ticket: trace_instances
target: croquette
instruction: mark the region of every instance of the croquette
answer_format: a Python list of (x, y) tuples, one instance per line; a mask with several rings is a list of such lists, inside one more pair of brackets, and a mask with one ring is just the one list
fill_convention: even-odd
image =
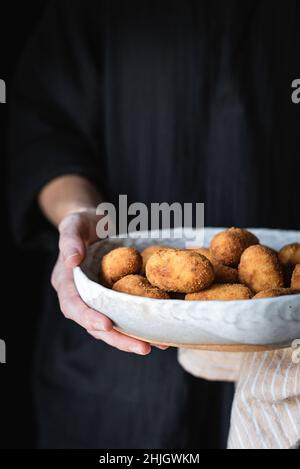
[(284, 288), (284, 278), (282, 269), (277, 255), (274, 250), (261, 245), (255, 245), (246, 249), (242, 255), (239, 267), (239, 273), (240, 283), (244, 284), (250, 288), (255, 294), (265, 290), (271, 289)]
[(204, 256), (209, 259), (212, 264), (213, 257), (211, 253), (209, 248), (203, 247), (188, 247), (187, 250), (195, 252)]
[(211, 253), (210, 249), (202, 247), (203, 248), (189, 248), (189, 250), (192, 250), (208, 258), (212, 264), (214, 269), (215, 275), (215, 283), (223, 283), (225, 284), (230, 283), (238, 283), (239, 279), (238, 270), (235, 268), (224, 265), (221, 264), (214, 259)]
[(100, 270), (100, 278), (104, 284), (110, 287), (119, 280), (123, 277), (132, 274), (140, 274), (142, 267), (142, 257), (139, 252), (135, 249), (131, 247), (121, 247), (112, 250), (102, 258)]
[(296, 290), (300, 290), (300, 264), (297, 264), (294, 270), (292, 277), (291, 284), (291, 288)]
[(286, 288), (279, 288), (275, 289), (270, 289), (263, 291), (260, 292), (253, 297), (254, 300), (258, 299), (271, 298), (279, 297), (284, 296), (296, 294), (300, 292), (292, 289)]
[(239, 278), (238, 269), (236, 268), (231, 267), (215, 263), (216, 264), (213, 264), (215, 274), (216, 282), (217, 283), (218, 283), (229, 284), (227, 283), (235, 284), (239, 283)]
[(283, 265), (290, 265), (294, 266), (298, 264), (300, 264), (300, 243), (293, 243), (283, 247), (279, 252), (278, 256), (280, 261)]
[(237, 228), (231, 228), (217, 234), (211, 241), (210, 247), (192, 247), (184, 249), (160, 245), (150, 245), (140, 253), (134, 247), (123, 247), (115, 248), (103, 257), (100, 264), (99, 280), (102, 284), (118, 292), (154, 299), (195, 300), (207, 301), (211, 300), (228, 301), (270, 298), (274, 298), (289, 295), (300, 294), (300, 243), (296, 242), (285, 246), (278, 252), (266, 246), (261, 245), (258, 238), (248, 230)]
[(126, 293), (132, 295), (151, 298), (158, 299), (169, 299), (170, 297), (167, 293), (151, 285), (146, 278), (140, 275), (130, 275), (123, 277), (118, 281), (114, 284), (112, 289), (119, 292)]
[(151, 245), (143, 250), (141, 254), (143, 259), (143, 268), (142, 270), (144, 274), (146, 267), (146, 265), (149, 259), (154, 253), (159, 252), (165, 250), (172, 249), (174, 249), (169, 247), (160, 245)]
[(250, 246), (259, 244), (258, 238), (253, 234), (246, 230), (238, 228), (231, 228), (218, 234), (212, 239), (210, 249), (211, 253), (213, 257), (218, 263), (231, 267), (237, 267), (240, 261), (241, 256), (244, 251)]
[(203, 291), (189, 294), (186, 295), (185, 299), (191, 301), (201, 300), (204, 301), (219, 300), (226, 301), (247, 300), (251, 299), (253, 295), (250, 289), (243, 285), (239, 284), (215, 284), (207, 289)]
[(213, 267), (209, 260), (204, 256), (195, 252), (187, 250), (166, 250), (153, 254), (149, 259), (146, 266), (146, 276), (151, 284), (165, 291), (184, 293), (190, 293), (202, 290), (209, 287), (213, 282), (215, 277)]

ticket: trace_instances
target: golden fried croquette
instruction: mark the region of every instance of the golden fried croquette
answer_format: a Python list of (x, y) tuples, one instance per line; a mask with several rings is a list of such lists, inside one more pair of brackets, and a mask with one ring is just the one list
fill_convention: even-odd
[(213, 258), (213, 257), (211, 253), (209, 248), (203, 247), (188, 247), (187, 250), (195, 252), (204, 256), (209, 259), (212, 264)]
[(252, 298), (253, 294), (249, 288), (243, 285), (239, 284), (214, 284), (209, 288), (203, 291), (189, 294), (186, 295), (185, 299), (192, 301), (200, 300), (204, 301), (213, 300), (231, 301), (240, 300), (248, 300)]
[(283, 268), (285, 279), (285, 285), (287, 288), (290, 286), (294, 269), (297, 264), (300, 264), (300, 243), (293, 243), (283, 247), (279, 252), (278, 256)]
[(139, 274), (141, 270), (142, 266), (142, 258), (139, 252), (135, 249), (131, 247), (121, 247), (112, 250), (102, 258), (101, 262), (100, 275), (100, 280), (106, 285), (111, 287), (112, 285), (123, 277), (132, 274)]
[(286, 288), (277, 288), (273, 289), (270, 289), (262, 291), (255, 295), (253, 298), (254, 299), (272, 298), (290, 295), (296, 294), (300, 292), (292, 289)]
[(239, 263), (242, 253), (250, 246), (254, 245), (259, 244), (259, 241), (255, 235), (246, 230), (238, 228), (231, 228), (218, 234), (212, 239), (211, 244), (210, 250), (213, 257), (220, 264), (232, 267), (237, 267)]
[(300, 264), (297, 264), (294, 270), (292, 277), (291, 284), (291, 288), (296, 290), (300, 290)]
[(239, 274), (240, 282), (250, 288), (253, 292), (258, 293), (265, 290), (284, 287), (284, 278), (282, 269), (277, 255), (273, 250), (261, 245), (255, 245), (246, 249), (242, 255), (239, 267)]
[(112, 289), (119, 292), (126, 293), (132, 295), (145, 297), (157, 299), (169, 299), (170, 297), (166, 292), (159, 289), (151, 285), (146, 278), (140, 275), (129, 275), (124, 277), (123, 277), (118, 281), (114, 284)]
[(210, 249), (202, 247), (203, 248), (188, 248), (188, 249), (198, 253), (208, 258), (213, 266), (215, 274), (215, 283), (238, 283), (239, 279), (238, 270), (235, 268), (223, 265), (216, 261), (212, 255)]
[(153, 254), (149, 259), (146, 266), (146, 276), (151, 284), (165, 291), (184, 293), (190, 293), (202, 290), (210, 286), (214, 280), (214, 273), (213, 266), (207, 258), (195, 252), (186, 250), (166, 250)]
[(215, 263), (213, 265), (215, 273), (215, 279), (216, 283), (229, 284), (227, 283), (235, 284), (239, 283), (239, 277), (238, 270), (239, 269)]
[(290, 265), (294, 266), (298, 264), (300, 264), (300, 243), (293, 243), (283, 247), (279, 252), (278, 256), (280, 261), (283, 265)]
[(173, 249), (173, 248), (165, 246), (159, 245), (151, 245), (143, 250), (141, 254), (143, 259), (143, 272), (145, 272), (146, 265), (149, 259), (154, 253), (159, 252), (164, 250)]

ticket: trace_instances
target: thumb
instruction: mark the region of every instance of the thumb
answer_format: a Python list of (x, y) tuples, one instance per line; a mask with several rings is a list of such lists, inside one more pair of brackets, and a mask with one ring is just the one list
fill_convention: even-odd
[(60, 235), (59, 248), (62, 255), (63, 260), (67, 268), (73, 268), (79, 265), (85, 259), (86, 250), (84, 241), (80, 235), (79, 227), (75, 224), (62, 228), (60, 231)]

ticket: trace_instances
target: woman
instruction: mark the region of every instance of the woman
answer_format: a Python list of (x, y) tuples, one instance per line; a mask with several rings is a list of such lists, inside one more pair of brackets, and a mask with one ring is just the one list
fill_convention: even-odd
[[(150, 350), (150, 346), (113, 332), (111, 321), (84, 306), (76, 295), (70, 268), (79, 264), (84, 256), (86, 245), (95, 240), (95, 206), (102, 200), (116, 202), (119, 194), (127, 194), (130, 202), (206, 202), (206, 225), (219, 226), (260, 226), (298, 229), (300, 224), (294, 203), (299, 195), (297, 171), (299, 167), (298, 109), (290, 100), (290, 84), (297, 70), (297, 56), (291, 52), (298, 38), (299, 7), (295, 0), (288, 9), (262, 1), (251, 2), (182, 0), (114, 2), (107, 0), (86, 2), (61, 0), (51, 2), (42, 22), (27, 48), (17, 76), (12, 119), (12, 188), (12, 214), (16, 234), (23, 242), (40, 243), (53, 250), (57, 249), (56, 227), (59, 233), (59, 257), (51, 278), (62, 312), (76, 323), (66, 321), (54, 311), (58, 308), (56, 294), (48, 288), (37, 349), (36, 372), (36, 397), (40, 447), (148, 447), (164, 448), (217, 447), (222, 444), (218, 421), (224, 421), (231, 388), (193, 379), (177, 366), (175, 351)], [(136, 354), (123, 354), (115, 348)]]

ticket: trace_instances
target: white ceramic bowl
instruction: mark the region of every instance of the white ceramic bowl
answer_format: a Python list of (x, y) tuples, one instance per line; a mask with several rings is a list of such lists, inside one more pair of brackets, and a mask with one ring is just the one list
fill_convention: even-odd
[[(159, 300), (134, 296), (113, 291), (97, 283), (100, 259), (107, 252), (120, 245), (133, 246), (140, 250), (151, 244), (155, 244), (154, 239), (129, 239), (115, 239), (100, 241), (89, 248), (87, 258), (81, 266), (74, 269), (74, 279), (79, 293), (84, 302), (96, 310), (105, 314), (115, 323), (116, 327), (129, 335), (142, 338), (150, 342), (176, 345), (181, 346), (205, 346), (210, 349), (216, 346), (254, 345), (259, 346), (290, 346), (295, 339), (300, 339), (300, 295), (287, 296), (270, 299), (239, 301), (203, 301)], [(300, 231), (287, 231), (252, 229), (262, 243), (278, 250), (284, 245), (300, 240)], [(159, 244), (171, 245), (184, 248), (186, 244), (183, 240), (165, 239), (162, 235), (162, 239), (155, 241)], [(205, 233), (205, 245), (209, 245), (210, 240), (220, 229), (206, 228)]]

